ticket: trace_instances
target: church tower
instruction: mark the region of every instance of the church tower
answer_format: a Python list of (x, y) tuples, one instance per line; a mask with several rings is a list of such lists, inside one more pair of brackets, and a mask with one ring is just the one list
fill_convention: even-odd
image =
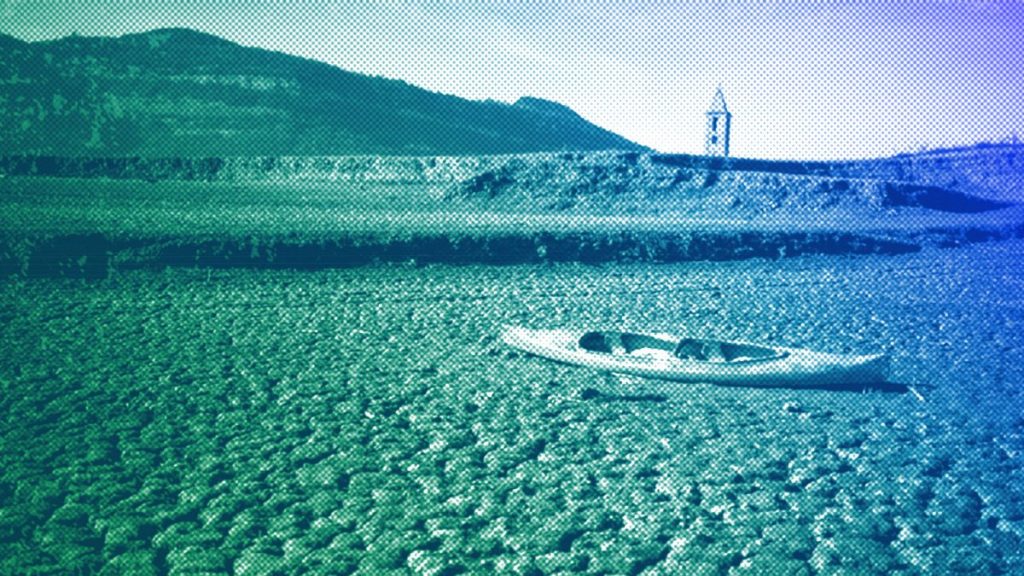
[(731, 115), (728, 111), (721, 88), (719, 87), (716, 92), (711, 105), (706, 113), (705, 154), (711, 156), (729, 156), (729, 146)]

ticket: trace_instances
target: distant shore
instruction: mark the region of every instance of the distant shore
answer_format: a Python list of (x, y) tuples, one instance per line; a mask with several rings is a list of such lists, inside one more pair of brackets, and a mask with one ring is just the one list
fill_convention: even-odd
[(1015, 147), (1002, 147), (843, 163), (802, 163), (614, 152), (458, 157), (325, 157), (204, 159), (74, 158), (11, 156), (0, 158), (0, 275), (101, 277), (120, 269), (177, 267), (317, 269), (390, 262), (407, 263), (667, 262), (789, 257), (810, 254), (898, 254), (939, 246), (1024, 237), (1024, 208), (1013, 203)]

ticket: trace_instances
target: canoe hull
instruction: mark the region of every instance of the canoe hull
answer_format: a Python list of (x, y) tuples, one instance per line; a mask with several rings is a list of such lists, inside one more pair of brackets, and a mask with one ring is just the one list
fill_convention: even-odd
[(664, 354), (650, 356), (595, 352), (579, 347), (580, 339), (588, 332), (560, 330), (534, 330), (508, 326), (501, 335), (506, 345), (534, 355), (565, 363), (593, 368), (598, 370), (642, 377), (683, 382), (702, 382), (722, 385), (764, 387), (811, 387), (884, 383), (889, 373), (889, 358), (885, 355), (840, 355), (792, 348), (770, 347), (776, 352), (775, 356), (755, 360), (728, 362), (695, 361)]

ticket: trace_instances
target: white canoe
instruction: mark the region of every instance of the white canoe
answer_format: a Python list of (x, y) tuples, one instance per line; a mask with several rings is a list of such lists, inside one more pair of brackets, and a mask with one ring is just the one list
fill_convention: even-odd
[(883, 354), (867, 355), (842, 355), (799, 349), (706, 339), (688, 338), (663, 334), (648, 334), (611, 331), (535, 330), (518, 327), (505, 327), (501, 339), (509, 346), (544, 358), (605, 371), (651, 378), (730, 385), (770, 387), (785, 386), (816, 386), (870, 384), (884, 382), (889, 373), (889, 357)]

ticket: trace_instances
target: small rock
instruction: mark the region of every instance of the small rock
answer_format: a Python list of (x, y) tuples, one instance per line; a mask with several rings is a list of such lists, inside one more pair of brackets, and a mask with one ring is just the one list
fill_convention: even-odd
[(206, 549), (194, 546), (185, 546), (185, 547), (171, 550), (167, 555), (167, 562), (172, 572), (183, 573), (222, 572), (228, 569), (226, 558), (223, 553), (214, 549)]
[(237, 576), (260, 575), (269, 574), (279, 570), (283, 567), (283, 562), (280, 557), (249, 549), (242, 552), (239, 558), (234, 562), (233, 571)]
[(100, 576), (112, 576), (125, 574), (129, 574), (143, 576), (157, 575), (159, 572), (156, 564), (154, 552), (149, 551), (134, 551), (121, 554), (114, 557), (107, 562), (99, 573)]

